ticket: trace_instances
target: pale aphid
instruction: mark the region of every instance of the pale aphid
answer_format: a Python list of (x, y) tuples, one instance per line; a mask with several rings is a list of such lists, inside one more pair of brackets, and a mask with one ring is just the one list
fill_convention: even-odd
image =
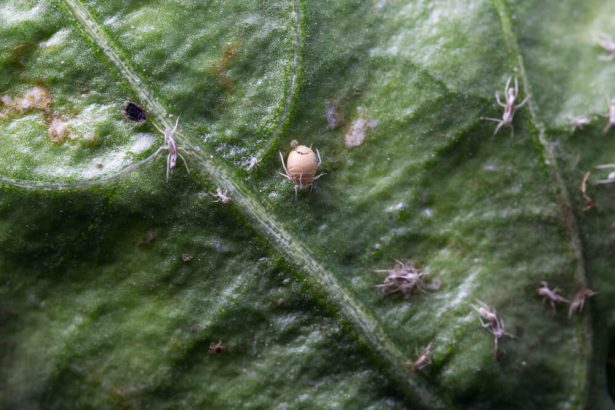
[(291, 140), (291, 150), (285, 163), (282, 152), (279, 153), (284, 171), (284, 173), (279, 173), (290, 181), (294, 183), (295, 187), (295, 198), (297, 195), (297, 190), (311, 187), (316, 180), (325, 174), (316, 175), (318, 168), (321, 164), (321, 158), (318, 150), (314, 151), (309, 147), (300, 144), (295, 140)]
[(569, 300), (566, 299), (559, 295), (559, 289), (555, 288), (551, 289), (546, 281), (540, 281), (540, 287), (537, 288), (537, 294), (542, 297), (544, 301), (548, 300), (554, 312), (555, 310), (555, 303), (569, 303)]
[(498, 318), (495, 308), (491, 308), (481, 301), (477, 301), (478, 305), (471, 305), (478, 312), (481, 325), (489, 331), (494, 337), (496, 358), (498, 355), (498, 340), (504, 336), (515, 337), (507, 332), (506, 333), (503, 319)]
[(584, 307), (585, 302), (591, 297), (592, 297), (598, 293), (591, 289), (585, 288), (581, 288), (577, 293), (574, 299), (570, 304), (569, 311), (569, 319), (575, 311), (582, 312)]
[(421, 370), (427, 366), (431, 364), (431, 355), (432, 341), (426, 347), (422, 348), (418, 355), (417, 359), (412, 363), (411, 362), (410, 366), (413, 371), (417, 371)]
[(213, 202), (219, 202), (225, 204), (229, 203), (231, 200), (229, 196), (228, 195), (228, 191), (223, 189), (217, 186), (216, 193), (210, 193), (210, 195), (217, 199)]
[(502, 127), (507, 127), (511, 128), (511, 133), (514, 137), (514, 129), (512, 123), (516, 111), (528, 102), (529, 96), (528, 96), (520, 103), (515, 105), (515, 102), (518, 96), (519, 90), (517, 78), (514, 79), (514, 87), (509, 86), (513, 77), (509, 77), (506, 83), (504, 92), (505, 102), (503, 103), (500, 98), (499, 91), (495, 91), (496, 100), (499, 105), (504, 108), (504, 111), (501, 119), (486, 117), (481, 117), (482, 120), (487, 120), (497, 122), (498, 124), (494, 132), (494, 136)]
[(179, 156), (183, 161), (187, 171), (189, 172), (189, 168), (185, 159), (182, 155), (178, 153), (178, 148), (174, 138), (174, 135), (177, 129), (178, 125), (179, 118), (178, 118), (173, 128), (168, 127), (163, 131), (156, 127), (159, 131), (163, 133), (164, 137), (164, 142), (162, 146), (156, 151), (155, 155), (159, 152), (166, 149), (168, 153), (167, 157), (166, 176), (167, 181), (169, 180), (170, 170), (176, 167), (177, 157)]
[(573, 132), (577, 130), (575, 129), (582, 128), (591, 123), (591, 119), (588, 117), (583, 115), (579, 115), (574, 117), (570, 120), (573, 131)]

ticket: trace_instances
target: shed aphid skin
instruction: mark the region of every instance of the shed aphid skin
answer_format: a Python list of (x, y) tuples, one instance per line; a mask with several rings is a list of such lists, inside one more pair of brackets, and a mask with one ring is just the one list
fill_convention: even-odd
[(546, 281), (540, 281), (540, 287), (537, 288), (537, 294), (543, 298), (543, 302), (547, 300), (549, 301), (552, 308), (553, 312), (555, 312), (555, 303), (569, 303), (569, 301), (558, 294), (560, 290), (557, 288), (551, 289)]
[(431, 355), (432, 341), (427, 346), (421, 349), (417, 358), (414, 362), (410, 364), (411, 369), (415, 372), (421, 370), (431, 364)]
[(615, 125), (615, 99), (612, 99), (608, 101), (608, 115), (607, 113), (608, 122), (603, 132), (603, 134), (607, 134), (611, 127)]
[(574, 132), (578, 129), (582, 128), (587, 125), (588, 125), (592, 122), (590, 118), (586, 116), (580, 115), (581, 116), (576, 116), (574, 117), (570, 120), (572, 128), (573, 133)]
[(393, 268), (389, 269), (380, 269), (374, 270), (374, 272), (381, 273), (388, 273), (382, 284), (376, 285), (376, 287), (380, 289), (383, 295), (398, 293), (407, 299), (416, 290), (424, 292), (425, 290), (423, 279), (425, 275), (425, 272), (418, 268), (414, 262), (410, 260), (404, 261), (396, 260)]
[(218, 199), (213, 202), (217, 202), (225, 204), (229, 203), (231, 200), (229, 196), (228, 195), (228, 191), (221, 189), (223, 188), (217, 187), (216, 192), (217, 193), (210, 193), (210, 195)]
[(599, 293), (591, 289), (585, 288), (581, 288), (577, 293), (573, 300), (570, 304), (568, 317), (571, 318), (574, 312), (582, 312), (584, 307), (585, 302), (591, 297)]
[(166, 175), (166, 179), (168, 182), (170, 174), (170, 170), (176, 167), (177, 157), (179, 156), (182, 160), (185, 166), (187, 171), (189, 172), (189, 168), (185, 159), (182, 155), (178, 153), (178, 148), (176, 143), (174, 139), (174, 135), (177, 129), (179, 118), (178, 116), (175, 124), (173, 128), (166, 128), (163, 132), (157, 125), (156, 127), (164, 136), (164, 142), (162, 146), (157, 150), (155, 154), (163, 150), (167, 150), (168, 153), (167, 158)]
[(246, 164), (246, 169), (249, 173), (250, 172), (255, 168), (259, 161), (257, 157), (255, 156), (249, 159), (247, 165)]
[(279, 173), (290, 181), (294, 183), (295, 187), (295, 200), (297, 197), (297, 190), (312, 187), (314, 182), (325, 174), (323, 173), (316, 175), (318, 168), (322, 163), (320, 154), (318, 150), (314, 151), (309, 147), (299, 144), (297, 140), (292, 140), (290, 145), (292, 149), (289, 154), (285, 163), (283, 153), (279, 151), (280, 159), (285, 173)]
[(224, 346), (221, 341), (216, 342), (218, 343), (211, 342), (209, 346), (209, 353), (212, 354), (218, 354), (223, 352), (224, 350)]
[(505, 331), (504, 320), (497, 317), (497, 313), (495, 308), (491, 308), (483, 302), (477, 300), (477, 305), (471, 305), (478, 312), (481, 325), (489, 331), (494, 337), (496, 358), (498, 355), (498, 340), (505, 336), (515, 337)]
[(504, 111), (501, 119), (486, 117), (481, 117), (481, 120), (487, 120), (497, 122), (498, 124), (493, 134), (494, 135), (503, 127), (507, 127), (511, 128), (511, 135), (514, 136), (514, 129), (512, 123), (515, 112), (526, 104), (529, 99), (529, 95), (520, 103), (515, 105), (515, 102), (518, 96), (518, 82), (516, 78), (514, 80), (514, 87), (509, 86), (513, 77), (509, 77), (506, 83), (504, 92), (505, 102), (503, 103), (500, 98), (499, 91), (496, 91), (495, 94), (498, 105), (504, 108)]
[[(598, 179), (597, 184), (608, 184), (615, 183), (615, 171), (613, 171), (608, 174), (606, 179), (599, 180)], [(597, 169), (615, 169), (615, 164), (604, 164), (594, 167)]]

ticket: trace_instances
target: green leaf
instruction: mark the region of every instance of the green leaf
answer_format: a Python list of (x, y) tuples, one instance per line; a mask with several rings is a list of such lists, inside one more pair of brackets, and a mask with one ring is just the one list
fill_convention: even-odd
[[(615, 185), (596, 184), (609, 173), (594, 166), (614, 162), (613, 132), (603, 136), (615, 67), (595, 41), (609, 33), (615, 6), (599, 0), (494, 1), (318, 1), (102, 2), (71, 0), (44, 2), (3, 0), (0, 6), (0, 182), (0, 404), (8, 408), (463, 408), (482, 409), (611, 408), (614, 382), (613, 295)], [(282, 175), (277, 151), (289, 152), (292, 138), (320, 150), (324, 174), (311, 189), (298, 192)], [(400, 259), (410, 259), (442, 286), (403, 298), (378, 292), (384, 272)], [(514, 116), (514, 132), (479, 118), (503, 115), (493, 96), (511, 76), (519, 80), (520, 99), (531, 98)], [(599, 291), (569, 320), (566, 305), (553, 310), (535, 294), (542, 280), (570, 299), (584, 286)], [(493, 338), (473, 307), (481, 301), (496, 309), (509, 335), (498, 340), (497, 359)], [(179, 120), (175, 138), (182, 154), (168, 181), (162, 132)], [(145, 108), (147, 121), (134, 123), (121, 113), (128, 100)], [(410, 369), (420, 350), (431, 343), (431, 364), (418, 372)], [(573, 115), (589, 115), (592, 124), (575, 132), (568, 122)], [(596, 206), (589, 210), (580, 189), (583, 176), (591, 169), (587, 192)], [(227, 192), (231, 202), (214, 202), (216, 189)], [(219, 341), (224, 347), (221, 353), (210, 347)]]

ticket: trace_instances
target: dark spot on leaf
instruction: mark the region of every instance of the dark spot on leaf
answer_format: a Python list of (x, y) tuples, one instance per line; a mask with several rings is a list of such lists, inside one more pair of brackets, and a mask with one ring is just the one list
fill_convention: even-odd
[(137, 246), (142, 247), (150, 244), (155, 240), (157, 236), (155, 231), (151, 230), (148, 230), (142, 238), (137, 241)]
[(142, 122), (146, 120), (147, 116), (143, 108), (131, 101), (126, 103), (123, 109), (123, 113), (127, 119), (136, 122)]

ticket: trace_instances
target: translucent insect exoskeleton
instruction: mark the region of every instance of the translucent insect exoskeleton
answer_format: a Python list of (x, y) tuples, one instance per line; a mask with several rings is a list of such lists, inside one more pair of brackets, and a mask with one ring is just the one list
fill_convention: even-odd
[(581, 288), (577, 293), (574, 299), (570, 304), (569, 311), (569, 319), (575, 311), (582, 312), (584, 307), (585, 302), (591, 297), (592, 297), (598, 293), (591, 289), (585, 288)]
[(177, 157), (179, 156), (183, 161), (187, 171), (189, 172), (189, 168), (185, 159), (182, 155), (178, 153), (178, 148), (174, 138), (174, 135), (177, 129), (178, 125), (179, 118), (178, 118), (173, 128), (168, 127), (163, 131), (156, 127), (164, 136), (164, 142), (162, 146), (157, 150), (155, 154), (163, 150), (167, 150), (168, 154), (167, 156), (166, 177), (167, 181), (169, 180), (170, 170), (176, 167)]
[(291, 150), (285, 163), (282, 152), (279, 153), (284, 171), (284, 173), (279, 173), (290, 181), (294, 183), (295, 187), (295, 197), (296, 199), (298, 189), (302, 189), (312, 187), (315, 181), (325, 174), (316, 175), (318, 168), (322, 163), (319, 151), (317, 149), (314, 151), (309, 147), (300, 144), (294, 139), (291, 143)]
[(569, 303), (568, 300), (559, 295), (559, 288), (550, 289), (546, 281), (540, 281), (540, 287), (537, 288), (537, 294), (542, 297), (544, 301), (548, 300), (549, 301), (553, 311), (555, 311), (555, 303)]
[(477, 305), (471, 305), (478, 312), (481, 325), (489, 331), (494, 337), (496, 358), (498, 355), (498, 340), (505, 336), (514, 337), (514, 336), (506, 332), (503, 319), (498, 318), (495, 308), (491, 308), (481, 301), (477, 301)]
[(574, 117), (570, 120), (573, 132), (577, 130), (575, 129), (582, 128), (591, 123), (591, 119), (590, 118), (586, 116), (580, 115), (581, 116), (576, 116)]
[(431, 354), (432, 342), (431, 342), (420, 351), (417, 358), (410, 366), (413, 371), (418, 371), (422, 369), (431, 364)]
[(512, 123), (515, 112), (526, 104), (529, 99), (528, 95), (520, 104), (515, 104), (519, 91), (518, 82), (516, 78), (514, 80), (514, 87), (510, 85), (513, 77), (509, 77), (506, 83), (504, 92), (505, 102), (502, 102), (500, 98), (499, 91), (495, 93), (497, 104), (504, 108), (504, 111), (501, 119), (486, 117), (481, 117), (482, 120), (487, 120), (497, 122), (498, 124), (494, 132), (494, 136), (502, 127), (507, 127), (511, 128), (511, 133), (514, 137), (514, 129)]
[(209, 353), (212, 354), (218, 354), (223, 352), (224, 350), (224, 346), (221, 341), (216, 342), (218, 343), (211, 342), (209, 346)]

